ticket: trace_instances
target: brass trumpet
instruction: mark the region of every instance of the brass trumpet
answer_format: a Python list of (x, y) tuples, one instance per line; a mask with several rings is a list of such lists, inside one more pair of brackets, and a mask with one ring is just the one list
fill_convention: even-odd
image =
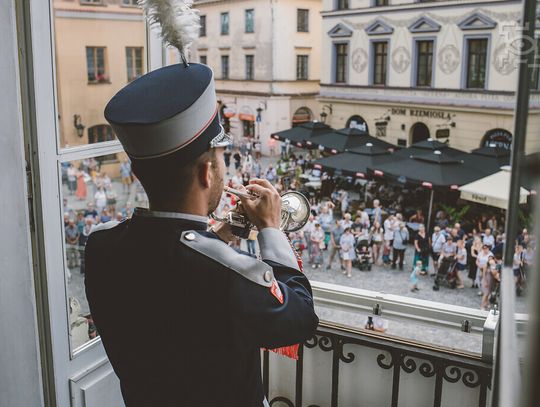
[[(300, 230), (308, 221), (310, 213), (310, 204), (307, 198), (299, 192), (295, 191), (289, 191), (281, 194), (281, 213), (280, 230), (287, 232), (294, 232)], [(246, 238), (249, 234), (250, 230), (255, 230), (256, 228), (246, 215), (238, 212), (238, 206), (221, 217), (217, 216), (214, 212), (211, 216), (216, 221), (230, 224), (233, 234), (242, 238)], [(260, 196), (247, 192), (238, 190), (225, 186), (224, 191), (237, 196), (249, 199), (256, 199)]]

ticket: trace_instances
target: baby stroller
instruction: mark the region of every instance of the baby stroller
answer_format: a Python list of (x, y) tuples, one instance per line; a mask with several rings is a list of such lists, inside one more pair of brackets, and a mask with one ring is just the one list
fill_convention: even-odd
[(372, 265), (372, 256), (370, 244), (365, 241), (361, 241), (355, 246), (356, 258), (353, 262), (353, 265), (362, 271), (371, 271)]
[(447, 257), (442, 259), (441, 263), (438, 269), (433, 288), (434, 291), (438, 291), (442, 283), (447, 283), (448, 287), (452, 289), (456, 288), (457, 284), (456, 279), (457, 269), (456, 271), (457, 260), (453, 257)]

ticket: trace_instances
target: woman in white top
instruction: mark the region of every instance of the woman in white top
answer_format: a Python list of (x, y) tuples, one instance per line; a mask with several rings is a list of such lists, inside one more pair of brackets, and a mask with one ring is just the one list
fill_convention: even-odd
[(325, 235), (323, 231), (319, 222), (315, 222), (315, 229), (311, 232), (310, 236), (311, 244), (311, 252), (310, 261), (312, 268), (320, 268), (323, 261), (322, 256), (322, 250), (324, 247), (324, 239)]
[(370, 241), (372, 245), (373, 263), (377, 265), (381, 265), (379, 261), (381, 254), (381, 248), (383, 243), (384, 231), (379, 222), (376, 220), (370, 230)]
[(343, 261), (345, 268), (344, 274), (346, 273), (347, 277), (352, 277), (352, 260), (356, 257), (355, 246), (355, 241), (354, 236), (351, 232), (351, 230), (348, 226), (344, 231), (344, 233), (340, 239), (341, 253)]

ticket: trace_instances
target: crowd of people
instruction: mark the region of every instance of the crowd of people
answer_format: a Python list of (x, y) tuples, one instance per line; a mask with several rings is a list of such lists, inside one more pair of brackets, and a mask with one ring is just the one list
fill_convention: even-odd
[[(251, 178), (264, 178), (271, 182), (278, 191), (299, 190), (309, 197), (311, 204), (311, 215), (303, 230), (289, 234), (291, 242), (310, 268), (332, 272), (335, 263), (345, 276), (351, 278), (355, 270), (370, 271), (375, 266), (398, 270), (409, 269), (407, 275), (412, 293), (419, 290), (419, 278), (433, 278), (433, 290), (439, 290), (442, 284), (459, 290), (468, 286), (477, 290), (482, 297), (481, 308), (486, 309), (497, 300), (503, 252), (506, 239), (502, 229), (505, 221), (500, 216), (482, 213), (477, 218), (469, 217), (458, 223), (443, 209), (437, 211), (429, 231), (423, 210), (417, 207), (422, 189), (407, 189), (382, 184), (368, 183), (359, 195), (363, 199), (351, 199), (355, 184), (350, 179), (340, 183), (319, 169), (312, 169), (310, 163), (314, 158), (309, 152), (294, 154), (284, 142), (279, 159), (263, 166), (260, 148), (256, 141), (245, 140), (226, 151), (224, 156), (229, 186), (247, 185)], [(72, 202), (86, 202), (84, 209), (73, 210), (64, 197), (64, 223), (68, 268), (79, 267), (84, 272), (84, 258), (81, 254), (93, 226), (112, 220), (120, 221), (132, 215), (131, 196), (136, 206), (147, 206), (147, 199), (144, 190), (132, 172), (129, 160), (122, 160), (119, 167), (120, 186), (114, 186), (109, 176), (100, 169), (99, 162), (92, 158), (81, 161), (76, 168), (71, 162), (63, 166), (63, 178)], [(535, 243), (525, 228), (516, 240), (513, 270), (518, 296), (526, 287), (527, 275), (534, 259)], [(234, 208), (237, 202), (235, 196), (224, 194), (216, 213), (220, 216)], [(247, 251), (256, 255), (257, 234), (254, 230), (246, 239)], [(306, 188), (306, 180), (320, 179), (320, 187)], [(122, 208), (118, 207), (117, 191), (122, 189)], [(240, 249), (241, 239), (231, 244)], [(328, 182), (332, 188), (324, 190)]]

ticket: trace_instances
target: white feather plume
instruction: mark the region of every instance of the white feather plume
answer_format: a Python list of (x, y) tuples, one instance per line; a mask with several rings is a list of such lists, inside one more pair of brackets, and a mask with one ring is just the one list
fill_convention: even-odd
[(185, 63), (186, 62), (185, 55), (190, 45), (198, 38), (200, 27), (200, 17), (197, 10), (192, 8), (193, 0), (139, 0), (138, 3), (142, 8), (150, 25), (157, 25), (161, 27), (161, 37), (165, 43), (178, 49)]

